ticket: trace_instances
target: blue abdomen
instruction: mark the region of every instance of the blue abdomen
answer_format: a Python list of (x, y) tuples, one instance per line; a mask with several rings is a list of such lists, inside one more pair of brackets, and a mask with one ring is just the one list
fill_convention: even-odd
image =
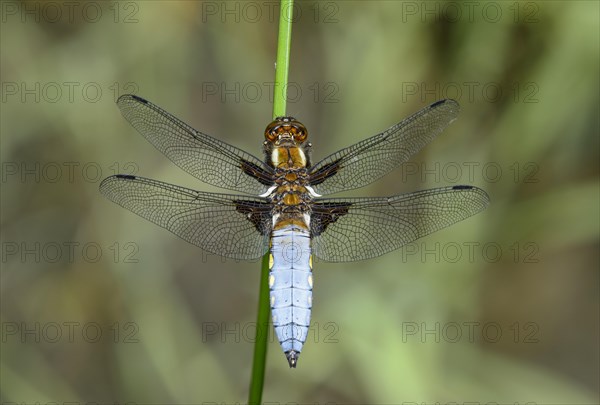
[(297, 226), (291, 225), (278, 230), (273, 231), (271, 252), (272, 258), (270, 265), (269, 284), (270, 290), (270, 302), (275, 332), (291, 367), (295, 367), (298, 356), (307, 337), (310, 321), (312, 302), (312, 288), (313, 284), (311, 266), (310, 237), (308, 231)]

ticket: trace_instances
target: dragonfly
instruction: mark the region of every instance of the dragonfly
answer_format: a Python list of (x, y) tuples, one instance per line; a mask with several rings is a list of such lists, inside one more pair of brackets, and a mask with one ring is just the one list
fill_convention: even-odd
[(133, 127), (176, 165), (203, 182), (240, 193), (235, 195), (199, 191), (134, 175), (119, 174), (104, 179), (100, 185), (100, 192), (110, 200), (210, 253), (233, 259), (257, 260), (268, 252), (270, 301), (273, 327), (290, 367), (295, 369), (309, 330), (312, 306), (313, 274), (313, 256), (326, 262), (350, 262), (373, 258), (395, 250), (417, 239), (458, 222), (484, 210), (491, 201), (484, 190), (468, 185), (455, 185), (386, 197), (324, 198), (323, 196), (363, 187), (390, 173), (432, 140), (457, 118), (460, 106), (455, 100), (447, 99), (433, 103), (386, 130), (334, 153), (315, 163), (311, 159), (311, 148), (306, 127), (293, 117), (278, 117), (265, 128), (263, 141), (264, 159), (260, 159), (244, 151), (196, 130), (156, 105), (136, 95), (122, 95), (117, 102), (120, 111)]

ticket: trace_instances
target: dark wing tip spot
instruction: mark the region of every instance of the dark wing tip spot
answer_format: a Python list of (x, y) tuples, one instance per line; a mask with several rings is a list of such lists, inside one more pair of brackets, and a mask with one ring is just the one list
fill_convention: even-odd
[(147, 104), (148, 102), (148, 101), (138, 96), (134, 95), (128, 95), (132, 98), (142, 103)]
[(115, 177), (117, 178), (129, 180), (133, 180), (136, 179), (136, 176), (132, 175), (118, 174)]
[(430, 107), (430, 108), (434, 108), (439, 106), (445, 104), (453, 105), (458, 108), (459, 107), (459, 103), (456, 100), (452, 99), (442, 99), (431, 104)]
[(469, 190), (474, 188), (473, 186), (463, 185), (460, 185), (456, 186), (451, 187), (456, 190)]
[(139, 102), (143, 104), (148, 104), (149, 102), (143, 98), (140, 97), (132, 94), (124, 94), (119, 97), (117, 101), (117, 104), (119, 104), (125, 101), (125, 100), (129, 100), (132, 99)]

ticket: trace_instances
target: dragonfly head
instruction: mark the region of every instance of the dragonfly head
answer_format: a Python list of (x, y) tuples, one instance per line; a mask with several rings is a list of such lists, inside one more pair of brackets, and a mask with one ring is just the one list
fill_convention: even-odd
[(304, 125), (292, 117), (278, 117), (265, 128), (265, 137), (268, 142), (275, 145), (278, 145), (286, 143), (297, 144), (301, 144), (307, 140), (308, 133)]

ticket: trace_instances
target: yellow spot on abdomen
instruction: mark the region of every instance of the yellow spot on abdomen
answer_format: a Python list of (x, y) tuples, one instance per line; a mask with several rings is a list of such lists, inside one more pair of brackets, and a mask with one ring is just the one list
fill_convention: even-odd
[(279, 221), (274, 225), (274, 229), (276, 230), (278, 229), (282, 229), (288, 226), (294, 226), (298, 227), (302, 229), (308, 229), (308, 228), (304, 222), (303, 219), (293, 218), (289, 218), (287, 219), (283, 219)]
[(294, 206), (300, 204), (300, 197), (296, 194), (288, 193), (290, 194), (286, 194), (283, 199), (283, 203), (288, 206)]

